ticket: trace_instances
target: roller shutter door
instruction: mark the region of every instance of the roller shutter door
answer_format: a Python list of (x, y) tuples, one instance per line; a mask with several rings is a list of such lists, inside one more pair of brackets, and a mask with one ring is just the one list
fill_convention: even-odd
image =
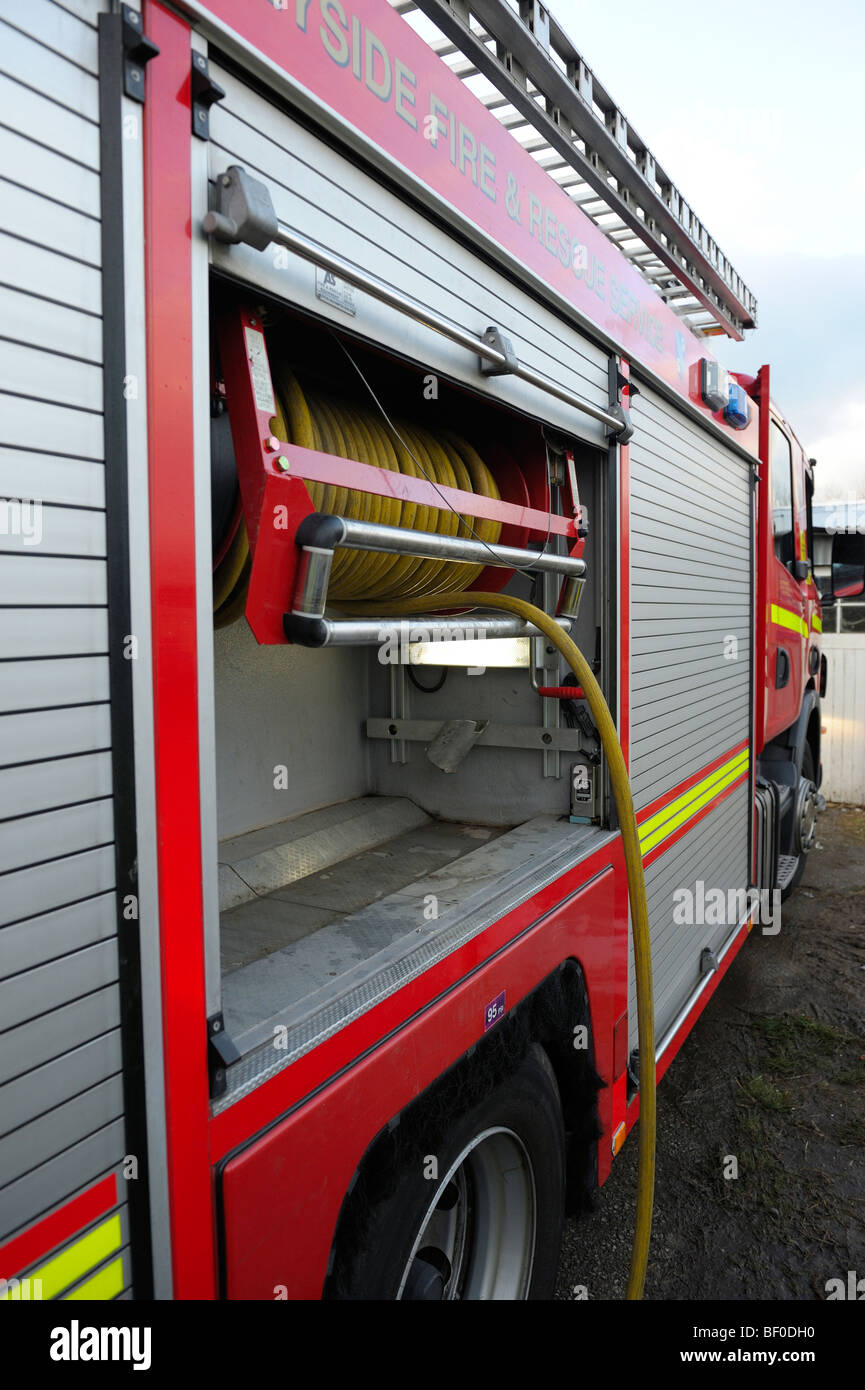
[[(676, 923), (677, 889), (698, 894), (698, 881), (725, 894), (749, 886), (749, 783), (734, 785), (746, 764), (732, 752), (749, 740), (751, 699), (752, 466), (642, 382), (632, 408), (635, 433), (630, 446), (630, 681), (631, 775), (637, 814), (660, 803), (680, 802), (685, 826), (694, 813), (695, 785), (705, 786), (705, 814), (680, 836), (668, 835), (665, 849), (646, 864), (656, 999), (656, 1036), (659, 1040), (699, 982), (702, 949), (718, 949), (731, 931), (729, 922)], [(632, 1047), (636, 1042), (635, 984), (631, 959), (629, 997)]]
[[(479, 337), (489, 325), (496, 325), (511, 339), (521, 362), (601, 409), (608, 408), (608, 359), (606, 354), (417, 210), (407, 204), (337, 149), (332, 138), (315, 134), (219, 65), (211, 54), (210, 72), (227, 94), (210, 112), (209, 177), (214, 181), (229, 165), (240, 164), (269, 187), (278, 217), (292, 229)], [(216, 242), (211, 249), (214, 266), (411, 358), (431, 370), (440, 372), (595, 443), (604, 443), (603, 426), (515, 377), (482, 378), (473, 354), (360, 291), (354, 297), (352, 313), (316, 296), (317, 273), (314, 266), (272, 246), (262, 253), (243, 245), (228, 247)]]
[[(100, 3), (0, 0), (0, 507), (0, 977), (0, 1250), (7, 1250), (0, 1276), (41, 1277), (44, 1297), (125, 1297), (130, 1293), (129, 1226), (121, 1169), (126, 1152), (115, 900), (114, 827), (109, 700), (101, 276), (100, 144), (97, 19)], [(48, 1248), (39, 1248), (39, 1229), (51, 1231)]]

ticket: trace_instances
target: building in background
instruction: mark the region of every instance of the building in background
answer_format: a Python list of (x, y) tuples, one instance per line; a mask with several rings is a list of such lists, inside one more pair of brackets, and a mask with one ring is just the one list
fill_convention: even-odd
[(848, 499), (813, 504), (814, 565), (815, 577), (823, 599), (823, 629), (825, 633), (865, 633), (865, 594), (845, 597), (840, 595), (834, 602), (825, 596), (829, 586), (833, 534), (855, 530), (865, 535), (865, 499)]

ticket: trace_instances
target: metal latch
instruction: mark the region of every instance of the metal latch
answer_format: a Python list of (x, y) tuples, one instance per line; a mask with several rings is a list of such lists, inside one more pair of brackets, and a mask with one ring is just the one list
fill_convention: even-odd
[(621, 428), (615, 432), (614, 437), (619, 444), (627, 444), (633, 436), (634, 432), (629, 410), (624, 407), (617, 401), (608, 407), (609, 413), (621, 422)]
[(246, 243), (258, 250), (263, 250), (275, 240), (279, 231), (278, 219), (267, 186), (261, 182), (250, 177), (241, 166), (232, 165), (217, 179), (215, 187), (215, 207), (205, 215), (202, 225), (206, 234), (218, 240), (232, 244)]
[(717, 954), (706, 946), (701, 952), (699, 966), (700, 977), (704, 978), (716, 972), (719, 967), (719, 962)]
[(481, 356), (480, 367), (481, 374), (485, 376), (492, 376), (510, 374), (514, 373), (519, 365), (516, 353), (511, 340), (502, 334), (496, 326), (488, 326), (482, 337), (482, 341), (504, 357), (504, 363), (497, 363)]

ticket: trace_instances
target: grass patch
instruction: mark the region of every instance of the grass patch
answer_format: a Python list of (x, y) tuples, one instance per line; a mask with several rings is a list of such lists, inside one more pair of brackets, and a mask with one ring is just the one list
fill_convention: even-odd
[(793, 1098), (790, 1093), (779, 1089), (761, 1075), (754, 1075), (742, 1084), (742, 1090), (745, 1096), (752, 1102), (769, 1111), (787, 1111), (793, 1108)]
[[(774, 1076), (785, 1077), (797, 1076), (815, 1070), (828, 1079), (836, 1069), (826, 1065), (830, 1062), (846, 1063), (845, 1072), (855, 1070), (855, 1064), (861, 1060), (857, 1055), (865, 1051), (865, 1040), (843, 1031), (820, 1023), (806, 1015), (784, 1014), (776, 1016), (756, 1016), (751, 1020), (752, 1026), (766, 1046), (761, 1060), (765, 1071)], [(843, 1084), (856, 1084), (851, 1080)]]
[[(848, 1165), (850, 1149), (865, 1150), (865, 1112), (858, 1102), (865, 1084), (865, 1038), (821, 1023), (806, 1014), (787, 1013), (779, 1015), (750, 1015), (748, 1025), (755, 1047), (752, 1074), (740, 1079), (737, 1109), (737, 1131), (731, 1147), (740, 1146), (740, 1181), (725, 1183), (724, 1202), (744, 1212), (760, 1211), (777, 1223), (775, 1239), (800, 1255), (804, 1244), (828, 1248), (835, 1239), (833, 1223), (841, 1210), (855, 1220), (854, 1208), (819, 1166), (820, 1160), (802, 1155), (801, 1142), (815, 1116), (823, 1127), (833, 1110), (836, 1118), (824, 1139), (836, 1144)], [(840, 1087), (857, 1087), (856, 1095)]]

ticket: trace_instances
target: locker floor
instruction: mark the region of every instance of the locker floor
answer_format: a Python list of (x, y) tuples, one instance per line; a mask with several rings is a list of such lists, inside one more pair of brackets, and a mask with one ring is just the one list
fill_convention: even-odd
[[(221, 962), (224, 975), (289, 946), (422, 878), (467, 854), (503, 833), (503, 829), (429, 820), (390, 839), (221, 913)], [(417, 900), (417, 924), (424, 922), (424, 902)]]
[[(225, 1030), (243, 1058), (228, 1070), (230, 1092), (249, 1085), (364, 1009), (508, 912), (615, 835), (597, 828), (570, 824), (566, 816), (541, 815), (512, 828), (435, 821), (406, 798), (366, 797), (260, 830), (220, 844), (222, 999)], [(274, 1055), (274, 1031), (285, 1033), (286, 1050)]]

